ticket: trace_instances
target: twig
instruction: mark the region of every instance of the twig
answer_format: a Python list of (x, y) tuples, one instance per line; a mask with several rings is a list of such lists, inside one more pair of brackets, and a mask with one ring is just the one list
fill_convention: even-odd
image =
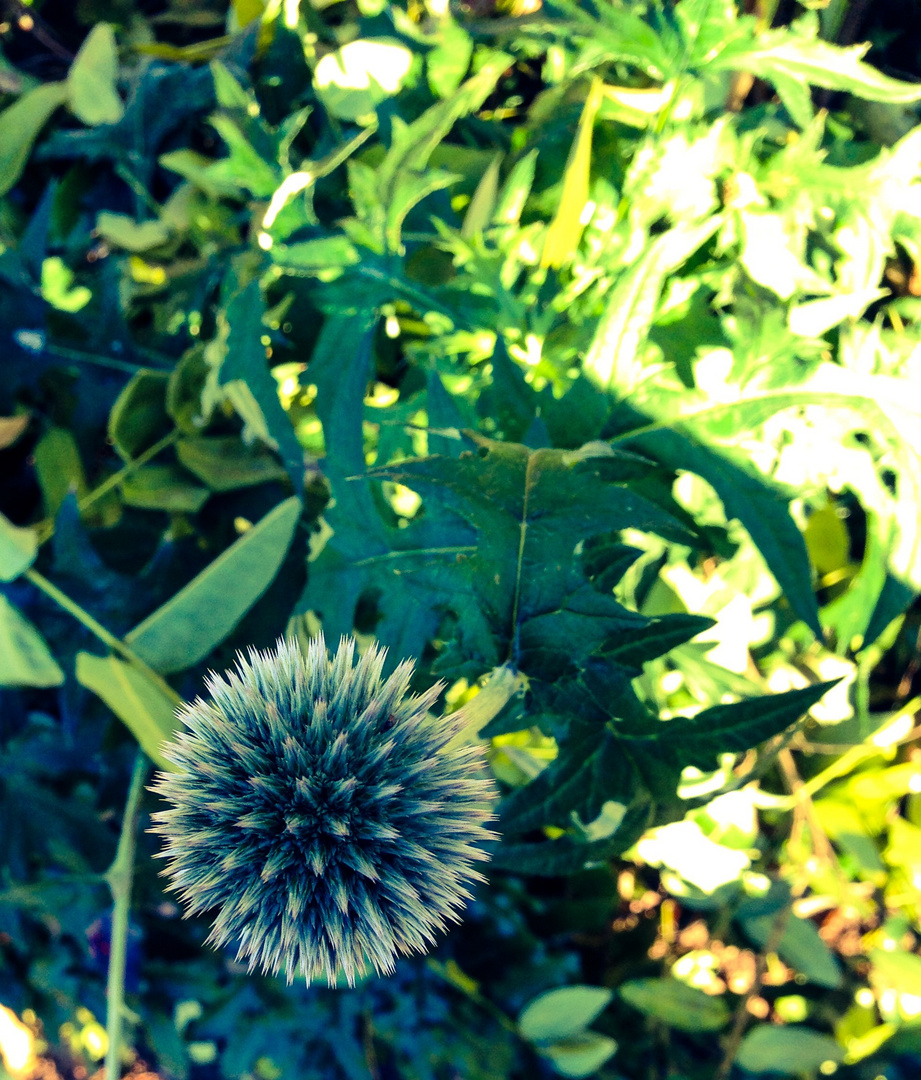
[(115, 860), (105, 876), (113, 898), (113, 910), (110, 935), (110, 947), (107, 984), (107, 1049), (105, 1061), (105, 1080), (118, 1080), (121, 1069), (121, 1051), (123, 1018), (125, 1010), (124, 998), (131, 888), (133, 878), (138, 814), (149, 763), (143, 752), (138, 750), (125, 807)]
[(747, 994), (736, 1009), (732, 1028), (728, 1037), (723, 1059), (713, 1080), (727, 1080), (742, 1040), (747, 1023), (749, 1004), (760, 992), (767, 967), (767, 956), (776, 952), (785, 932), (792, 910), (792, 905), (786, 905), (776, 915), (763, 950), (758, 955), (753, 983)]

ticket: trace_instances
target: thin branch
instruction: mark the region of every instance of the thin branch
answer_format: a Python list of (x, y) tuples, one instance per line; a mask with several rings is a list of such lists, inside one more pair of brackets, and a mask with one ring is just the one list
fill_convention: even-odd
[(119, 1080), (121, 1069), (121, 1056), (123, 1021), (125, 1010), (124, 999), (131, 889), (133, 879), (136, 844), (136, 834), (140, 803), (150, 763), (142, 751), (138, 750), (124, 812), (116, 857), (105, 876), (113, 898), (113, 910), (110, 935), (110, 947), (107, 984), (107, 1020), (106, 1027), (108, 1043), (105, 1061), (105, 1080)]

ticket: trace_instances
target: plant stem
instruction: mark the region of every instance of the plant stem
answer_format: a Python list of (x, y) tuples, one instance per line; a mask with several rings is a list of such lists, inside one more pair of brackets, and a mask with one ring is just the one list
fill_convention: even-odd
[(118, 1080), (120, 1074), (123, 1013), (130, 903), (136, 845), (136, 832), (140, 801), (149, 766), (146, 756), (138, 750), (123, 816), (116, 857), (105, 876), (113, 898), (113, 908), (110, 936), (110, 948), (107, 983), (107, 1031), (108, 1043), (105, 1061), (105, 1080)]
[(77, 503), (80, 511), (84, 511), (98, 499), (123, 481), (137, 469), (148, 462), (178, 439), (180, 432), (174, 428), (171, 432), (136, 457), (127, 462), (124, 466), (101, 483)]
[(33, 567), (25, 571), (23, 576), (31, 582), (83, 625), (101, 641), (152, 680), (174, 704), (180, 704), (182, 699), (163, 677), (151, 668), (120, 639), (103, 626), (85, 610)]

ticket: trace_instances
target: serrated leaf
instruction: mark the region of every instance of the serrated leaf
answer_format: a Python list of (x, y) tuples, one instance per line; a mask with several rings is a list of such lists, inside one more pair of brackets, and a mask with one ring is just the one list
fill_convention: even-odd
[(604, 311), (583, 362), (582, 369), (587, 378), (600, 390), (626, 396), (634, 387), (640, 377), (641, 363), (641, 350), (653, 321), (659, 297), (666, 275), (677, 268), (715, 232), (720, 223), (719, 217), (713, 217), (702, 223), (691, 225), (681, 223), (651, 241), (639, 259), (625, 270), (606, 298)]
[(550, 877), (570, 875), (583, 871), (588, 865), (601, 863), (622, 853), (638, 838), (635, 830), (628, 830), (623, 835), (585, 843), (576, 842), (567, 837), (552, 841), (514, 844), (504, 843), (492, 856), (491, 867), (525, 875)]
[(114, 656), (101, 657), (85, 652), (79, 652), (76, 659), (76, 679), (84, 686), (98, 695), (130, 730), (144, 751), (159, 767), (167, 769), (172, 767), (161, 754), (160, 749), (165, 742), (169, 741), (178, 725), (173, 702), (155, 682), (140, 669)]
[(626, 668), (640, 670), (646, 661), (665, 655), (668, 651), (688, 641), (713, 625), (714, 621), (704, 616), (677, 614), (651, 620), (647, 626), (635, 629), (631, 634), (616, 639), (609, 645), (602, 645), (603, 656)]
[(627, 1004), (648, 1016), (678, 1030), (690, 1032), (709, 1032), (721, 1030), (730, 1018), (730, 1010), (724, 998), (711, 996), (670, 976), (659, 978), (645, 978), (629, 980), (619, 986), (618, 993)]
[(608, 988), (583, 985), (573, 985), (549, 991), (530, 1001), (518, 1017), (518, 1025), (521, 1036), (531, 1042), (552, 1042), (575, 1034), (588, 1027), (609, 1004), (614, 994)]
[(890, 78), (863, 60), (869, 48), (868, 43), (843, 48), (823, 40), (802, 21), (791, 30), (786, 28), (762, 34), (748, 41), (740, 40), (732, 44), (711, 61), (714, 70), (745, 70), (770, 81), (775, 74), (800, 83), (850, 93), (867, 100), (895, 103), (908, 103), (921, 100), (921, 86)]
[(800, 689), (708, 708), (692, 717), (681, 717), (659, 725), (657, 730), (641, 737), (662, 742), (674, 742), (679, 746), (685, 764), (693, 764), (699, 767), (712, 767), (714, 757), (721, 752), (742, 752), (780, 733), (797, 721), (840, 680), (833, 680)]
[(683, 427), (685, 431), (663, 430), (650, 435), (624, 440), (670, 467), (695, 472), (713, 486), (722, 501), (728, 518), (737, 518), (747, 529), (796, 614), (821, 638), (821, 632), (809, 561), (802, 535), (789, 513), (790, 494), (728, 455), (724, 448), (704, 445), (708, 430), (704, 417), (691, 417)]
[(742, 1042), (735, 1060), (740, 1067), (756, 1074), (769, 1073), (790, 1076), (802, 1076), (811, 1075), (826, 1062), (841, 1063), (844, 1059), (844, 1052), (834, 1039), (808, 1028), (797, 1026), (758, 1025), (747, 1033)]
[[(276, 380), (269, 370), (264, 337), (265, 304), (259, 282), (253, 281), (242, 289), (233, 293), (223, 312), (218, 316), (219, 334), (212, 347), (206, 348), (206, 358), (211, 368), (211, 375), (217, 387), (241, 379), (249, 389), (261, 414), (269, 436), (277, 449), (297, 491), (303, 480), (304, 455), (295, 435), (291, 422), (279, 400)], [(233, 289), (236, 281), (232, 275), (228, 282), (228, 289)]]
[(20, 686), (43, 687), (60, 686), (64, 681), (64, 674), (38, 630), (0, 593), (0, 686)]
[[(334, 533), (311, 567), (309, 581), (299, 607), (313, 609), (323, 622), (325, 634), (332, 640), (352, 631), (359, 600), (374, 607), (376, 636), (390, 648), (389, 662), (394, 665), (401, 656), (419, 655), (442, 617), (439, 610), (455, 594), (462, 580), (453, 573), (456, 561), (474, 550), (471, 529), (456, 520), (413, 520), (403, 529), (387, 518), (368, 485), (355, 477), (365, 470), (361, 408), (355, 408), (365, 395), (371, 372), (371, 350), (375, 318), (365, 309), (357, 317), (327, 317), (310, 363), (310, 378), (317, 387), (316, 410), (323, 426), (325, 444), (332, 450), (323, 464), (335, 502), (324, 516)], [(406, 590), (413, 589), (414, 603), (405, 604)]]
[(187, 585), (125, 636), (125, 641), (144, 662), (163, 675), (193, 667), (225, 638), (272, 583), (289, 547), (302, 511), (300, 499), (291, 497), (278, 505), (247, 531)]
[(673, 518), (630, 488), (629, 483), (649, 468), (641, 458), (607, 454), (599, 443), (579, 451), (537, 450), (491, 440), (472, 432), (465, 433), (472, 448), (458, 458), (434, 457), (406, 461), (369, 471), (370, 477), (395, 480), (435, 500), (467, 521), (477, 532), (477, 551), (459, 567), (479, 603), (461, 610), (458, 631), (462, 653), (489, 669), (508, 659), (527, 674), (550, 679), (583, 658), (614, 632), (644, 624), (643, 618), (592, 588), (583, 573), (576, 554), (577, 545), (590, 535), (629, 527), (657, 531), (674, 538), (686, 535)]

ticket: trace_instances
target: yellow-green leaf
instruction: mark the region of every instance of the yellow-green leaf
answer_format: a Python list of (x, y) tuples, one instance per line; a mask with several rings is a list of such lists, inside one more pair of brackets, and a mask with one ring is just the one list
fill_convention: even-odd
[(0, 514), (0, 581), (12, 581), (25, 571), (34, 561), (38, 547), (37, 537), (32, 529), (22, 528), (13, 524), (4, 515)]
[(130, 730), (144, 751), (155, 763), (164, 768), (170, 768), (169, 763), (161, 756), (160, 749), (163, 743), (170, 740), (177, 724), (173, 703), (160, 686), (140, 669), (113, 656), (100, 657), (86, 652), (79, 652), (76, 658), (76, 677), (81, 684), (98, 695)]
[(19, 179), (26, 165), (34, 143), (45, 124), (56, 109), (68, 99), (68, 86), (63, 81), (38, 86), (22, 95), (16, 102), (0, 113), (0, 197), (9, 192)]
[(568, 261), (576, 250), (585, 223), (582, 219), (588, 199), (593, 125), (603, 97), (603, 84), (597, 76), (593, 81), (581, 115), (576, 135), (571, 148), (564, 175), (563, 190), (558, 209), (547, 233), (541, 261), (542, 266), (559, 267)]
[(118, 55), (113, 28), (109, 23), (97, 23), (85, 40), (73, 62), (67, 80), (70, 108), (81, 121), (89, 126), (118, 123), (124, 113), (124, 106), (117, 90), (118, 66)]

